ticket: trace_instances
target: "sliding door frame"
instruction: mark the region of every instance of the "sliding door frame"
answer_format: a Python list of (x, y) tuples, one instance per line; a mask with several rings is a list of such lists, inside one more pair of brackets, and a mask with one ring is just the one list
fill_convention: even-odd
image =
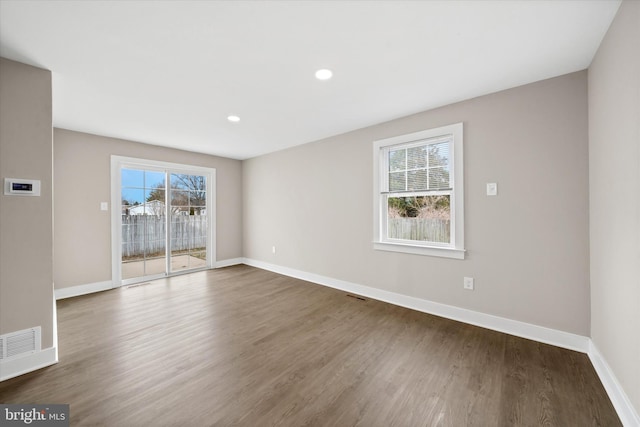
[[(112, 155), (111, 160), (111, 253), (112, 275), (112, 288), (123, 286), (122, 271), (122, 206), (121, 189), (122, 185), (121, 172), (122, 168), (159, 170), (171, 173), (197, 174), (201, 176), (205, 176), (207, 181), (206, 192), (207, 203), (206, 207), (207, 227), (207, 238), (206, 265), (203, 269), (209, 269), (214, 268), (216, 261), (216, 214), (216, 169), (212, 168), (136, 158)], [(174, 272), (167, 268), (165, 274), (158, 276), (163, 277), (173, 276), (193, 272), (197, 269)], [(167, 241), (167, 253), (170, 254), (170, 245)], [(170, 263), (170, 259), (167, 255), (166, 264)], [(126, 280), (126, 284), (130, 284), (132, 280)], [(167, 217), (167, 221), (171, 221), (171, 217)], [(145, 278), (140, 281), (149, 280), (149, 278)]]

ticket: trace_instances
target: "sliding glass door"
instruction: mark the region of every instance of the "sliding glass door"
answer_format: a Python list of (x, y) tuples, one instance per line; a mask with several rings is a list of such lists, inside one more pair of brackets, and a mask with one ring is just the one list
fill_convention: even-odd
[(124, 161), (114, 155), (116, 165), (112, 164), (112, 171), (118, 173), (119, 199), (119, 215), (114, 216), (119, 232), (114, 235), (119, 249), (118, 265), (113, 268), (123, 285), (167, 276), (173, 274), (212, 267), (212, 215), (210, 198), (213, 192), (211, 187), (215, 170), (191, 170), (157, 162), (146, 164)]
[(170, 271), (175, 272), (206, 267), (207, 251), (207, 233), (208, 229), (207, 216), (207, 204), (206, 191), (207, 183), (206, 176), (199, 175), (171, 173), (169, 193), (171, 222), (170, 229)]
[(121, 255), (122, 269), (122, 279), (151, 278), (164, 275), (166, 271), (166, 213), (164, 208), (165, 196), (166, 173), (162, 171), (122, 168), (121, 173), (122, 251)]

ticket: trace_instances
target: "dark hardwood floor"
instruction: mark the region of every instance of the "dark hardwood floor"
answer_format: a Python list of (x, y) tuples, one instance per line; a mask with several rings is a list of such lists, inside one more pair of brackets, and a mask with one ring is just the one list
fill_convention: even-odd
[(615, 426), (622, 425), (586, 355), (375, 301), (356, 299), (336, 290), (246, 266), (237, 266), (160, 280), (148, 284), (58, 301), (59, 364), (0, 383), (0, 403), (70, 403), (71, 425), (140, 426)]

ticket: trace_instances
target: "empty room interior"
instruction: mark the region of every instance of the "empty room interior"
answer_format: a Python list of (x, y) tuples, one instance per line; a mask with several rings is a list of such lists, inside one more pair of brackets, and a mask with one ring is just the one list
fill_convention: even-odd
[(68, 425), (141, 426), (619, 426), (640, 426), (640, 0), (482, 1), (0, 1), (0, 390), (0, 425), (39, 425), (40, 414), (61, 416)]

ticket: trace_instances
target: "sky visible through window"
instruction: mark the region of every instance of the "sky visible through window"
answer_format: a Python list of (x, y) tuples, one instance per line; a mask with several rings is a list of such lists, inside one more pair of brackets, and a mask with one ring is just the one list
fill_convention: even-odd
[(148, 197), (151, 192), (159, 186), (164, 186), (165, 178), (165, 172), (149, 171), (129, 169), (122, 169), (121, 172), (122, 199), (127, 201), (130, 205), (137, 204), (142, 204)]
[[(123, 168), (121, 171), (121, 196), (123, 205), (140, 205), (146, 202), (157, 201), (165, 201), (165, 172), (161, 171), (140, 170)], [(171, 205), (202, 207), (206, 206), (206, 177), (201, 175), (196, 175), (175, 173), (171, 173), (170, 176), (172, 195)]]

